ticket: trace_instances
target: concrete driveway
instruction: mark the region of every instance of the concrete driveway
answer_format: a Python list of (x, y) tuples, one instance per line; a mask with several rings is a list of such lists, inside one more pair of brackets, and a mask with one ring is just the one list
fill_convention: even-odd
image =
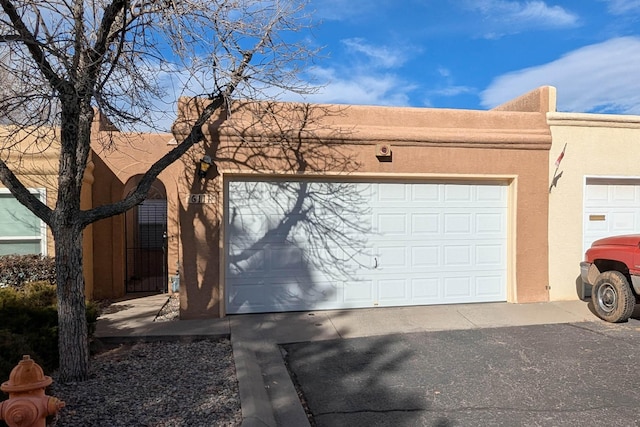
[(242, 408), (243, 427), (299, 427), (310, 425), (282, 355), (292, 368), (314, 415), (313, 422), (320, 426), (401, 425), (451, 426), (456, 425), (637, 425), (638, 394), (635, 388), (640, 306), (628, 324), (613, 325), (597, 320), (586, 302), (576, 301), (524, 304), (493, 303), (243, 315), (214, 319), (154, 322), (155, 316), (166, 301), (166, 294), (115, 303), (117, 310), (101, 317), (95, 334), (102, 340), (129, 341), (207, 337), (231, 337)]
[(323, 426), (572, 426), (600, 425), (640, 426), (640, 390), (638, 386), (640, 346), (640, 322), (633, 320), (628, 323), (614, 325), (601, 322), (588, 322), (411, 333), (286, 344), (282, 346), (289, 369), (312, 415), (312, 425)]

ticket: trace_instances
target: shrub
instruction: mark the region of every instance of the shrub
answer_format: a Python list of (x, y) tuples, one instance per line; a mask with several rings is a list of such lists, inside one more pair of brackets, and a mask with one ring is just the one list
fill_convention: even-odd
[(55, 306), (57, 303), (56, 287), (47, 281), (37, 281), (35, 282), (29, 282), (24, 285), (21, 290), (25, 297), (35, 305), (40, 306)]
[[(30, 346), (26, 337), (20, 334), (16, 334), (6, 329), (0, 329), (0, 349), (1, 353), (0, 358), (0, 370), (2, 382), (7, 381), (11, 371), (18, 363), (22, 358), (22, 356), (27, 354), (34, 355), (34, 351)], [(34, 360), (40, 364), (41, 360)]]
[[(25, 284), (20, 288), (6, 287), (0, 289), (0, 382), (8, 380), (11, 371), (25, 354), (29, 354), (45, 371), (50, 373), (58, 367), (59, 360), (58, 351), (58, 324), (56, 302), (56, 287), (46, 282), (41, 281)], [(90, 338), (95, 330), (95, 325), (100, 312), (98, 304), (91, 302), (87, 302), (86, 313)]]
[(33, 282), (44, 281), (55, 286), (56, 282), (55, 262), (54, 258), (37, 255), (6, 255), (0, 257), (0, 286), (5, 287), (14, 287), (19, 288), (28, 282)]

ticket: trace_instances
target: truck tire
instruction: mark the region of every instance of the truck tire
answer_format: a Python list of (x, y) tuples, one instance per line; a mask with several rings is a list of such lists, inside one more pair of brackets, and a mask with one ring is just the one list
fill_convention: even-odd
[(597, 278), (592, 290), (592, 300), (596, 314), (603, 320), (614, 323), (623, 322), (627, 321), (634, 311), (636, 300), (634, 295), (624, 274), (617, 271), (607, 271), (600, 274)]

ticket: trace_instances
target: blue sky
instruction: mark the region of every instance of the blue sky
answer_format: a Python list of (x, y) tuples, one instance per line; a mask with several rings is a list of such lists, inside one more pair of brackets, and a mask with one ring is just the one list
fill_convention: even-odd
[(640, 114), (640, 0), (515, 1), (511, 0), (312, 0), (310, 7), (320, 24), (313, 30), (314, 42), (323, 47), (322, 55), (307, 73), (325, 84), (320, 92), (306, 99), (312, 102), (470, 109), (489, 109), (542, 85), (557, 86), (558, 111), (627, 114)]

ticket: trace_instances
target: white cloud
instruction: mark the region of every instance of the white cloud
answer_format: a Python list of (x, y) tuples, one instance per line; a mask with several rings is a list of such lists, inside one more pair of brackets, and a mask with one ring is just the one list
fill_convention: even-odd
[(452, 75), (450, 70), (447, 68), (440, 66), (439, 66), (436, 71), (442, 77), (448, 78), (449, 77)]
[(640, 11), (640, 0), (602, 0), (608, 4), (608, 9), (612, 14), (619, 15), (635, 11)]
[(558, 110), (573, 112), (602, 112), (626, 114), (640, 114), (640, 80), (637, 76), (640, 65), (640, 37), (623, 37), (584, 47), (569, 53), (552, 62), (503, 75), (495, 79), (481, 95), (481, 103), (484, 107), (491, 108), (538, 87), (545, 85), (555, 86), (558, 91)]
[[(305, 102), (368, 105), (378, 105), (405, 106), (409, 104), (409, 93), (416, 88), (408, 84), (396, 75), (390, 74), (379, 75), (375, 72), (369, 73), (347, 73), (331, 68), (314, 68), (310, 72), (315, 78), (326, 84), (315, 94), (304, 97)], [(300, 100), (296, 95), (286, 100)]]
[(458, 85), (451, 85), (440, 89), (436, 89), (429, 92), (429, 95), (441, 96), (446, 97), (452, 97), (460, 95), (475, 93), (477, 91), (473, 87)]
[[(406, 62), (407, 58), (404, 48), (396, 46), (392, 47), (386, 46), (375, 46), (366, 42), (364, 39), (360, 38), (342, 39), (342, 44), (347, 47), (347, 52), (364, 55), (364, 59), (372, 65), (379, 68), (394, 68), (402, 66)], [(358, 58), (362, 60), (363, 58)]]
[(541, 24), (547, 27), (564, 27), (576, 25), (578, 19), (576, 15), (569, 12), (559, 6), (548, 6), (545, 2), (539, 1), (528, 1), (525, 3), (511, 3), (505, 2), (506, 7), (505, 10), (507, 17), (523, 23), (529, 23), (537, 25)]
[[(351, 38), (340, 41), (345, 48), (347, 60), (334, 66), (321, 66), (310, 68), (307, 72), (310, 81), (314, 81), (321, 86), (317, 92), (303, 98), (305, 102), (369, 105), (407, 106), (410, 102), (410, 95), (417, 87), (391, 70), (401, 68), (409, 58), (407, 45), (400, 45), (396, 46), (386, 45), (376, 46), (361, 38)], [(301, 97), (291, 94), (287, 94), (280, 99), (291, 101), (300, 101)], [(414, 55), (419, 52), (420, 48), (411, 48)]]
[(492, 39), (498, 38), (506, 34), (514, 34), (529, 30), (571, 28), (579, 25), (579, 16), (559, 6), (551, 6), (541, 0), (529, 1), (489, 0), (467, 0), (464, 4), (465, 8), (483, 15), (483, 25), (486, 29), (484, 37)]
[(371, 61), (374, 66), (382, 68), (392, 68), (400, 66), (406, 61), (406, 56), (403, 50), (396, 47), (380, 46), (376, 46), (366, 43), (364, 39), (360, 38), (352, 38), (342, 40), (341, 43), (347, 47), (347, 51), (355, 53), (363, 54)]

